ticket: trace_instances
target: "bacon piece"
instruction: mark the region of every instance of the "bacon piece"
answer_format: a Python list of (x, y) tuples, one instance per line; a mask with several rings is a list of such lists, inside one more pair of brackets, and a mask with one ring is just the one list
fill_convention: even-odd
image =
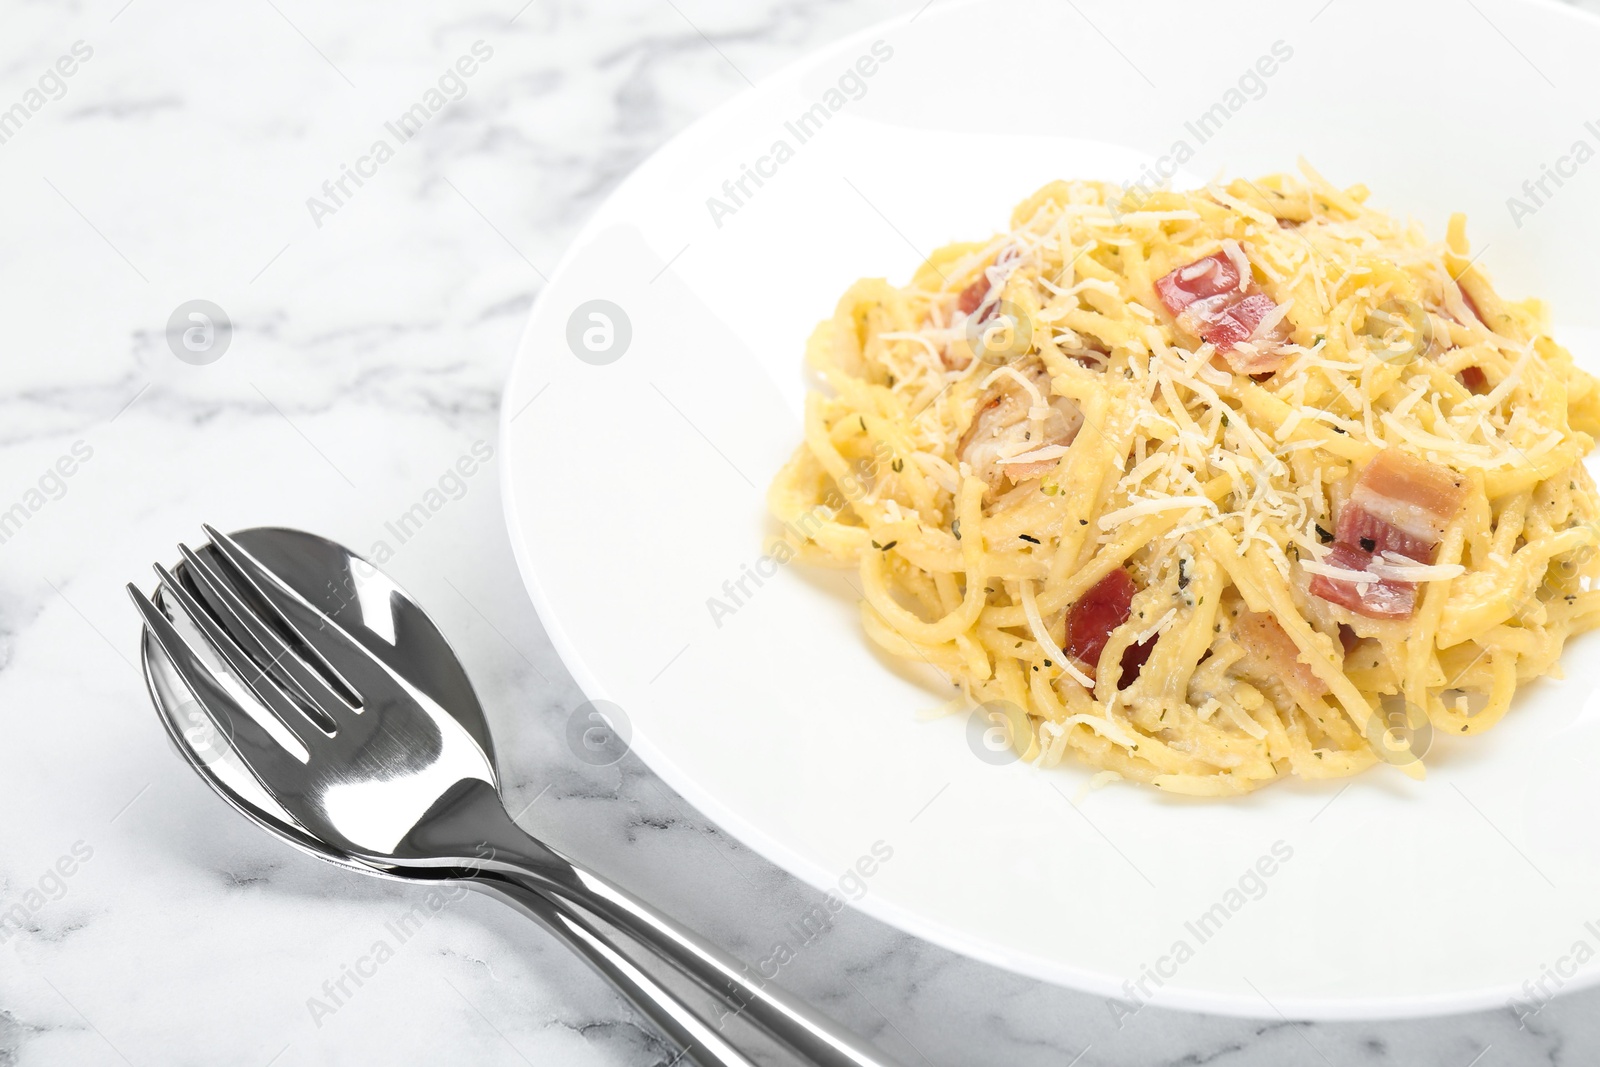
[(1337, 542), (1358, 548), (1370, 555), (1393, 552), (1424, 563), (1431, 563), (1436, 549), (1436, 541), (1430, 538), (1415, 536), (1359, 506), (1348, 506), (1340, 513), (1335, 532)]
[(1262, 339), (1266, 344), (1254, 343), (1246, 346), (1258, 327), (1278, 306), (1262, 293), (1253, 293), (1232, 302), (1226, 295), (1193, 302), (1178, 315), (1178, 322), (1185, 330), (1215, 345), (1237, 372), (1249, 374), (1263, 373), (1275, 370), (1285, 362), (1275, 343), (1285, 339), (1281, 331), (1274, 331), (1272, 336)]
[(1362, 640), (1348, 624), (1340, 623), (1338, 627), (1339, 637), (1344, 654), (1348, 656), (1353, 649), (1357, 647)]
[[(1092, 678), (1096, 673), (1099, 661), (1112, 632), (1129, 618), (1136, 587), (1125, 569), (1117, 568), (1110, 572), (1068, 609), (1064, 652), (1083, 663)], [(1144, 641), (1125, 648), (1120, 659), (1117, 689), (1124, 688), (1138, 678), (1155, 645), (1158, 637), (1152, 636)]]
[(1131, 603), (1137, 587), (1125, 569), (1118, 567), (1111, 571), (1070, 606), (1067, 613), (1064, 651), (1087, 665), (1092, 672), (1098, 663), (1111, 634), (1116, 628), (1126, 622), (1131, 612)]
[[(986, 272), (982, 272), (976, 280), (958, 295), (956, 305), (959, 312), (970, 317), (982, 304), (990, 291), (990, 283)], [(964, 370), (971, 362), (971, 356), (957, 354), (952, 345), (946, 345), (941, 352), (941, 361), (948, 370)], [(978, 321), (979, 326), (993, 317), (998, 308), (998, 304), (992, 305)]]
[(1394, 552), (1430, 565), (1447, 526), (1466, 500), (1466, 480), (1447, 468), (1427, 462), (1396, 448), (1385, 448), (1363, 470), (1338, 519), (1335, 538), (1371, 553)]
[[(1370, 582), (1356, 583), (1314, 574), (1309, 587), (1311, 594), (1367, 617), (1380, 619), (1409, 617), (1415, 609), (1415, 583), (1374, 577)], [(1372, 560), (1372, 554), (1342, 542), (1336, 542), (1323, 562), (1331, 566), (1358, 571), (1365, 570)]]
[(992, 489), (999, 489), (1008, 478), (1014, 485), (1050, 473), (1057, 466), (1058, 456), (1024, 463), (1005, 463), (1006, 458), (1048, 447), (1070, 445), (1082, 423), (1082, 414), (1072, 399), (1051, 394), (1050, 373), (1035, 359), (1016, 368), (1016, 372), (1028, 380), (1047, 401), (1048, 413), (1041, 425), (1030, 418), (1034, 397), (1010, 374), (999, 375), (979, 401), (973, 421), (957, 445), (957, 457), (970, 466), (974, 475), (986, 481)]
[(1218, 252), (1172, 271), (1155, 282), (1157, 294), (1168, 311), (1175, 316), (1197, 301), (1206, 300), (1241, 292), (1239, 269), (1225, 253)]
[(1256, 329), (1278, 306), (1270, 299), (1262, 293), (1250, 293), (1228, 310), (1227, 320), (1230, 327), (1236, 327), (1240, 335), (1236, 337), (1230, 335), (1227, 340), (1230, 346), (1249, 339)]
[(957, 301), (957, 308), (962, 314), (970, 315), (979, 308), (988, 294), (990, 287), (990, 283), (986, 272), (959, 294)]
[(1138, 678), (1158, 639), (1155, 635), (1142, 642), (1128, 646), (1124, 651), (1120, 661), (1121, 671), (1117, 686), (1119, 690), (1126, 687)]
[[(1468, 391), (1476, 395), (1481, 395), (1490, 391), (1486, 374), (1480, 366), (1468, 366), (1458, 373), (1457, 378)], [(1483, 318), (1476, 304), (1466, 290), (1457, 283), (1456, 287), (1460, 298), (1472, 317), (1482, 323)], [(1457, 347), (1446, 334), (1436, 343), (1446, 349), (1453, 349)], [(1446, 304), (1439, 309), (1442, 315), (1452, 321), (1460, 321)], [(1471, 323), (1461, 323), (1466, 326)]]
[(1172, 271), (1155, 282), (1156, 293), (1183, 330), (1213, 344), (1237, 372), (1249, 374), (1266, 373), (1278, 369), (1287, 357), (1279, 351), (1279, 343), (1287, 338), (1280, 324), (1265, 337), (1251, 340), (1258, 327), (1277, 309), (1276, 303), (1259, 290), (1226, 253), (1218, 252)]
[(1299, 649), (1273, 616), (1246, 610), (1240, 613), (1234, 621), (1232, 635), (1246, 652), (1245, 671), (1260, 677), (1282, 680), (1312, 695), (1322, 695), (1329, 691), (1327, 685), (1300, 657)]
[[(982, 307), (994, 288), (989, 277), (988, 268), (984, 268), (972, 283), (957, 295), (956, 308), (959, 314), (970, 317)], [(959, 355), (949, 344), (940, 353), (942, 363), (950, 370), (964, 370), (971, 364), (971, 356)], [(985, 308), (973, 323), (981, 327), (995, 317), (1001, 308), (997, 299)], [(996, 257), (996, 265), (1006, 264), (1021, 254), (1013, 247), (1007, 247)]]
[[(1389, 551), (1424, 564), (1432, 564), (1447, 526), (1466, 500), (1466, 482), (1460, 475), (1395, 448), (1385, 448), (1368, 464), (1338, 511), (1334, 546), (1323, 562), (1341, 568), (1365, 572), (1375, 555)], [(1358, 583), (1316, 575), (1309, 586), (1312, 594), (1371, 618), (1408, 617), (1414, 609), (1416, 586), (1412, 583), (1374, 577), (1371, 582)]]
[[(957, 308), (962, 314), (969, 315), (978, 310), (988, 296), (992, 287), (986, 267), (979, 275), (976, 280), (960, 293), (957, 299)], [(1017, 259), (1021, 253), (1015, 246), (1009, 246), (996, 255), (995, 266), (1003, 265)], [(998, 302), (989, 308), (978, 321), (982, 323), (993, 317), (998, 309)]]

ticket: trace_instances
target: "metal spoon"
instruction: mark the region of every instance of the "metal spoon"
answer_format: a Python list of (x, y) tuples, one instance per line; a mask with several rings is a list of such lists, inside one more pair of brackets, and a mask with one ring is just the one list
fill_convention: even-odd
[[(390, 617), (380, 621), (375, 612), (387, 580), (379, 574), (376, 587), (366, 578), (372, 617), (341, 602), (349, 597), (359, 561), (333, 542), (290, 529), (256, 528), (234, 535), (255, 556), (270, 562), (301, 595), (334, 613), (364, 642), (380, 645), (391, 634), (411, 682), (426, 692), (453, 693), (449, 712), (492, 753), (486, 719), (458, 663), (433, 655), (414, 655), (414, 642), (443, 641), (430, 622), (405, 596), (388, 597)], [(250, 820), (305, 853), (345, 869), (405, 882), (421, 881), (417, 872), (398, 873), (383, 865), (366, 862), (334, 849), (314, 836), (263, 788), (213, 719), (194, 698), (170, 657), (147, 627), (141, 652), (147, 687), (177, 750), (215, 792)], [(694, 1012), (637, 967), (628, 953), (569, 906), (498, 872), (480, 871), (468, 884), (508, 903), (540, 923), (610, 981), (696, 1063), (711, 1067), (749, 1067), (750, 1062)], [(215, 672), (228, 671), (186, 615), (174, 611), (173, 624)], [(453, 881), (448, 870), (437, 870), (437, 881)], [(187, 566), (178, 564), (174, 576), (185, 581)], [(164, 589), (155, 598), (165, 606)]]
[(332, 542), (296, 531), (260, 528), (229, 538), (208, 527), (213, 544), (186, 556), (181, 578), (158, 567), (170, 616), (129, 587), (146, 620), (145, 661), (151, 692), (180, 751), (230, 804), (301, 849), (355, 870), (389, 876), (460, 879), (500, 895), (545, 924), (611, 978), (699, 1062), (718, 1065), (748, 1062), (566, 904), (577, 904), (621, 929), (812, 1062), (827, 1067), (884, 1067), (886, 1062), (776, 988), (755, 984), (743, 967), (622, 890), (520, 831), (499, 804), (493, 749), (484, 716), (458, 659), (421, 609), (376, 567)]

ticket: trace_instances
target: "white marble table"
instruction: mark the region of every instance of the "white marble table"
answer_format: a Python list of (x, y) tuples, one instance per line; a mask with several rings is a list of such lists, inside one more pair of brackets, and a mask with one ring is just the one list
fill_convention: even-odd
[[(494, 439), (499, 388), (530, 300), (585, 215), (641, 159), (690, 121), (802, 52), (884, 17), (912, 18), (921, 1), (699, 0), (515, 1), (432, 6), (316, 5), (300, 0), (98, 0), (94, 3), (7, 5), (0, 48), (0, 304), (8, 324), (0, 396), (0, 917), (0, 1064), (273, 1065), (437, 1062), (644, 1065), (672, 1059), (617, 996), (534, 927), (486, 898), (455, 900), (401, 942), (390, 928), (422, 895), (326, 867), (277, 844), (223, 807), (167, 748), (135, 668), (137, 625), (122, 588), (199, 526), (299, 525), (364, 549), (383, 538), (396, 550), (389, 569), (428, 605), (465, 656), (501, 743), (510, 806), (551, 838), (750, 960), (759, 956), (821, 897), (728, 838), (631, 758), (605, 769), (575, 761), (560, 728), (583, 698), (560, 666), (516, 577), (500, 514), (495, 461), (458, 486), (402, 544), (385, 525), (418, 504), (460, 456)], [(1571, 1064), (1600, 1060), (1600, 990), (1557, 999), (1522, 1028), (1509, 1010), (1436, 1020), (1326, 1024), (1210, 1018), (1149, 1007), (1120, 1026), (1105, 1001), (1008, 975), (846, 912), (783, 972), (788, 985), (910, 1064), (973, 1065)], [(198, 298), (222, 307), (235, 327), (226, 353), (207, 366), (176, 359), (165, 332), (175, 308)], [(378, 137), (481, 40), (459, 93), (382, 161), (362, 162)]]

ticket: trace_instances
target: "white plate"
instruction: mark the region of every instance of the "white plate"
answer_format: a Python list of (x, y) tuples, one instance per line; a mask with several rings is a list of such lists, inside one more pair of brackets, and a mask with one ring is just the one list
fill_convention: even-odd
[[(989, 765), (974, 756), (963, 720), (916, 721), (945, 695), (867, 646), (849, 585), (836, 573), (784, 566), (717, 620), (707, 604), (758, 565), (767, 526), (764, 487), (800, 438), (804, 338), (855, 277), (882, 274), (901, 284), (932, 247), (994, 233), (1018, 199), (1055, 176), (1128, 180), (1181, 139), (1196, 151), (1186, 174), (1255, 174), (1292, 167), (1302, 153), (1338, 183), (1367, 182), (1379, 206), (1416, 217), (1439, 237), (1449, 211), (1467, 210), (1476, 250), (1504, 293), (1547, 297), (1566, 341), (1593, 367), (1600, 327), (1592, 253), (1600, 233), (1600, 161), (1583, 163), (1533, 216), (1514, 221), (1506, 201), (1581, 140), (1600, 145), (1582, 105), (1600, 98), (1600, 24), (1553, 5), (1522, 2), (1234, 4), (1225, 19), (1194, 3), (997, 2), (936, 6), (834, 46), (758, 86), (687, 130), (633, 174), (587, 226), (534, 308), (503, 403), (506, 510), (523, 575), (554, 642), (585, 692), (626, 709), (636, 751), (672, 786), (751, 847), (812, 883), (894, 925), (1017, 972), (1137, 1002), (1258, 1016), (1353, 1017), (1433, 1013), (1500, 1005), (1551, 966), (1568, 989), (1597, 977), (1562, 963), (1579, 943), (1600, 947), (1600, 747), (1594, 642), (1581, 640), (1566, 655), (1567, 680), (1528, 686), (1507, 721), (1484, 738), (1436, 743), (1424, 784), (1384, 768), (1345, 783), (1277, 785), (1242, 800), (1191, 802), (1124, 785), (1082, 796), (1086, 771)], [(609, 364), (580, 360), (568, 343), (569, 322), (593, 299), (622, 307), (632, 329), (625, 352), (614, 334)], [(880, 42), (893, 51), (802, 144), (791, 125)], [(1293, 54), (1235, 102), (1225, 95), (1278, 41)], [(1188, 124), (1220, 101), (1228, 117), (1202, 143)], [(735, 204), (722, 187), (758, 165), (768, 174)], [(867, 876), (846, 876), (878, 841), (893, 852)], [(1249, 873), (1274, 845), (1292, 855), (1264, 878)], [(793, 154), (763, 161), (781, 139)]]

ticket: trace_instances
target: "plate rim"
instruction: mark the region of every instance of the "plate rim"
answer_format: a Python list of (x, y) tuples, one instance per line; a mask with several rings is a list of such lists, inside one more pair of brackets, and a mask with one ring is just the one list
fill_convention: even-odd
[[(551, 602), (522, 529), (512, 471), (519, 467), (512, 441), (512, 400), (533, 361), (530, 344), (556, 284), (582, 250), (606, 227), (601, 222), (610, 206), (627, 195), (661, 156), (727, 118), (771, 86), (844, 50), (906, 24), (901, 17), (890, 17), (808, 50), (709, 110), (656, 146), (589, 212), (535, 296), (518, 337), (500, 398), (496, 437), (501, 453), (500, 501), (518, 573), (551, 644), (587, 700), (609, 699), (608, 690), (589, 666)], [(1249, 1019), (1283, 1017), (1313, 1021), (1355, 1021), (1436, 1018), (1502, 1008), (1525, 992), (1521, 987), (1506, 985), (1451, 992), (1375, 997), (1281, 996), (1263, 1009), (1258, 999), (1170, 983), (1138, 1006)], [(1017, 955), (876, 894), (868, 893), (848, 905), (893, 928), (954, 953), (1038, 981), (1111, 1000), (1125, 1000), (1125, 977), (1029, 954)], [(837, 878), (705, 791), (635, 724), (629, 749), (706, 818), (762, 857), (820, 892), (829, 890)], [(1508, 7), (1522, 6), (1552, 12), (1600, 30), (1600, 15), (1557, 0), (1501, 0)], [(1600, 986), (1600, 966), (1570, 978), (1554, 997)], [(974, 7), (998, 0), (955, 0), (943, 9)]]

